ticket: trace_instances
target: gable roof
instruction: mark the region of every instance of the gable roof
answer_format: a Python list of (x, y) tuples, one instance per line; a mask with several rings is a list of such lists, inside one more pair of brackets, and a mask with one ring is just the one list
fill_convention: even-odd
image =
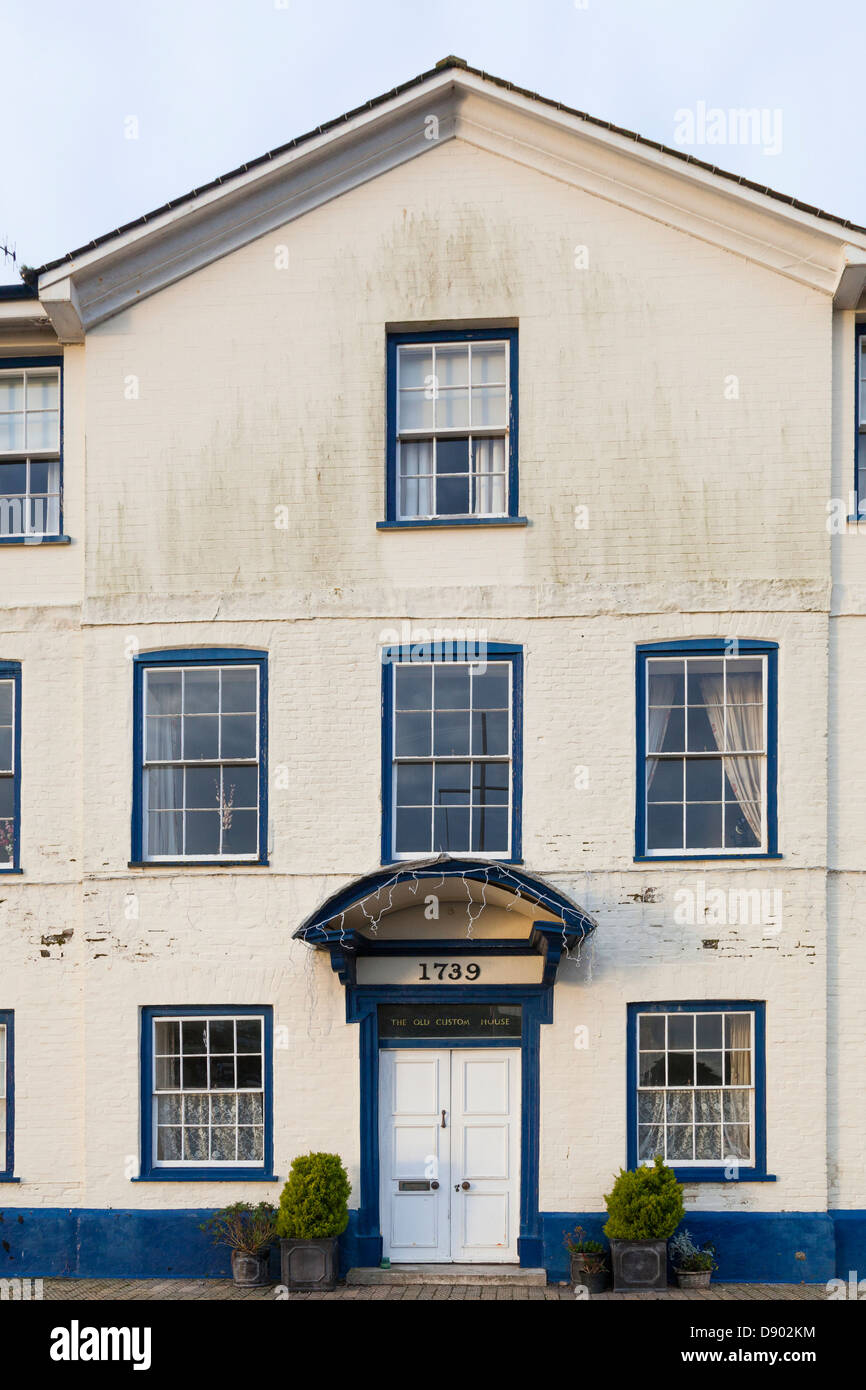
[[(542, 96), (449, 56), (413, 79), (47, 264), (31, 274), (60, 337), (70, 340), (143, 297), (350, 188), (420, 154), (432, 145), (422, 126), (430, 113), (440, 121), (439, 141), (457, 136), (555, 173), (601, 196), (614, 196), (641, 211), (749, 256), (832, 294), (847, 264), (866, 265), (866, 228), (672, 148)], [(581, 135), (617, 167), (611, 174), (574, 155)], [(666, 180), (690, 183), (693, 196), (671, 197), (657, 185)], [(710, 203), (727, 202), (727, 220), (710, 207), (690, 208), (689, 203)], [(774, 235), (755, 223), (775, 219)], [(317, 162), (314, 195), (308, 167)], [(866, 277), (855, 275), (857, 300)], [(491, 123), (476, 119), (483, 108)]]

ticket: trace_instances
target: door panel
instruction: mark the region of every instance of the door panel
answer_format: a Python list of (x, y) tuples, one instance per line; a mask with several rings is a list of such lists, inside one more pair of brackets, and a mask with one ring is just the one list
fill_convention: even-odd
[(449, 1196), (449, 1150), (450, 1130), (441, 1126), (442, 1111), (446, 1111), (446, 1127), (450, 1110), (450, 1054), (448, 1050), (387, 1050), (380, 1053), (380, 1205), (384, 1255), (397, 1262), (437, 1262), (450, 1261)]
[(520, 1142), (520, 1052), (515, 1049), (455, 1049), (452, 1053), (452, 1190), (452, 1257), (455, 1262), (491, 1263), (517, 1261)]

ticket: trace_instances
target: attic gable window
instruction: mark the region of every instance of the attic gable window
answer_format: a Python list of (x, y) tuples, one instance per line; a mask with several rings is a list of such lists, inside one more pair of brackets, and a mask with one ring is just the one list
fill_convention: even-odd
[(29, 537), (59, 536), (61, 527), (61, 367), (34, 359), (30, 362), (0, 363), (0, 539), (25, 539)]
[(388, 522), (396, 525), (509, 523), (517, 518), (517, 435), (517, 333), (510, 330), (399, 334), (389, 337), (388, 406)]

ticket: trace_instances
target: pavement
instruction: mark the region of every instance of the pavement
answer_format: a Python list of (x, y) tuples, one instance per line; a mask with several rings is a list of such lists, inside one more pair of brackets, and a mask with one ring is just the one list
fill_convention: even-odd
[[(288, 1297), (293, 1301), (411, 1301), (422, 1300), (449, 1301), (574, 1301), (575, 1295), (571, 1285), (528, 1286), (513, 1282), (507, 1285), (396, 1283), (369, 1286), (340, 1284), (334, 1292), (294, 1293), (288, 1295), (283, 1285), (268, 1285), (251, 1289), (236, 1288), (230, 1280), (106, 1280), (50, 1278), (42, 1281), (41, 1293), (45, 1300), (128, 1301), (284, 1301)], [(759, 1301), (827, 1301), (827, 1291), (824, 1285), (713, 1284), (708, 1289), (684, 1291), (673, 1287), (665, 1291), (627, 1294), (610, 1292), (594, 1296), (590, 1301)], [(39, 1297), (39, 1281), (33, 1280), (29, 1297)]]

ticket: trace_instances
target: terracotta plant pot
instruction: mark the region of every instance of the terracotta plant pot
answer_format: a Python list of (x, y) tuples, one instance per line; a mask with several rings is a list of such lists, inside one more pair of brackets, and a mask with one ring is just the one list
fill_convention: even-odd
[(269, 1272), (269, 1265), (270, 1249), (254, 1254), (236, 1250), (231, 1251), (232, 1276), (234, 1284), (239, 1287), (252, 1287), (264, 1285), (270, 1283)]
[(712, 1271), (708, 1270), (689, 1271), (681, 1270), (675, 1270), (679, 1287), (684, 1289), (703, 1288), (709, 1287), (711, 1279)]

